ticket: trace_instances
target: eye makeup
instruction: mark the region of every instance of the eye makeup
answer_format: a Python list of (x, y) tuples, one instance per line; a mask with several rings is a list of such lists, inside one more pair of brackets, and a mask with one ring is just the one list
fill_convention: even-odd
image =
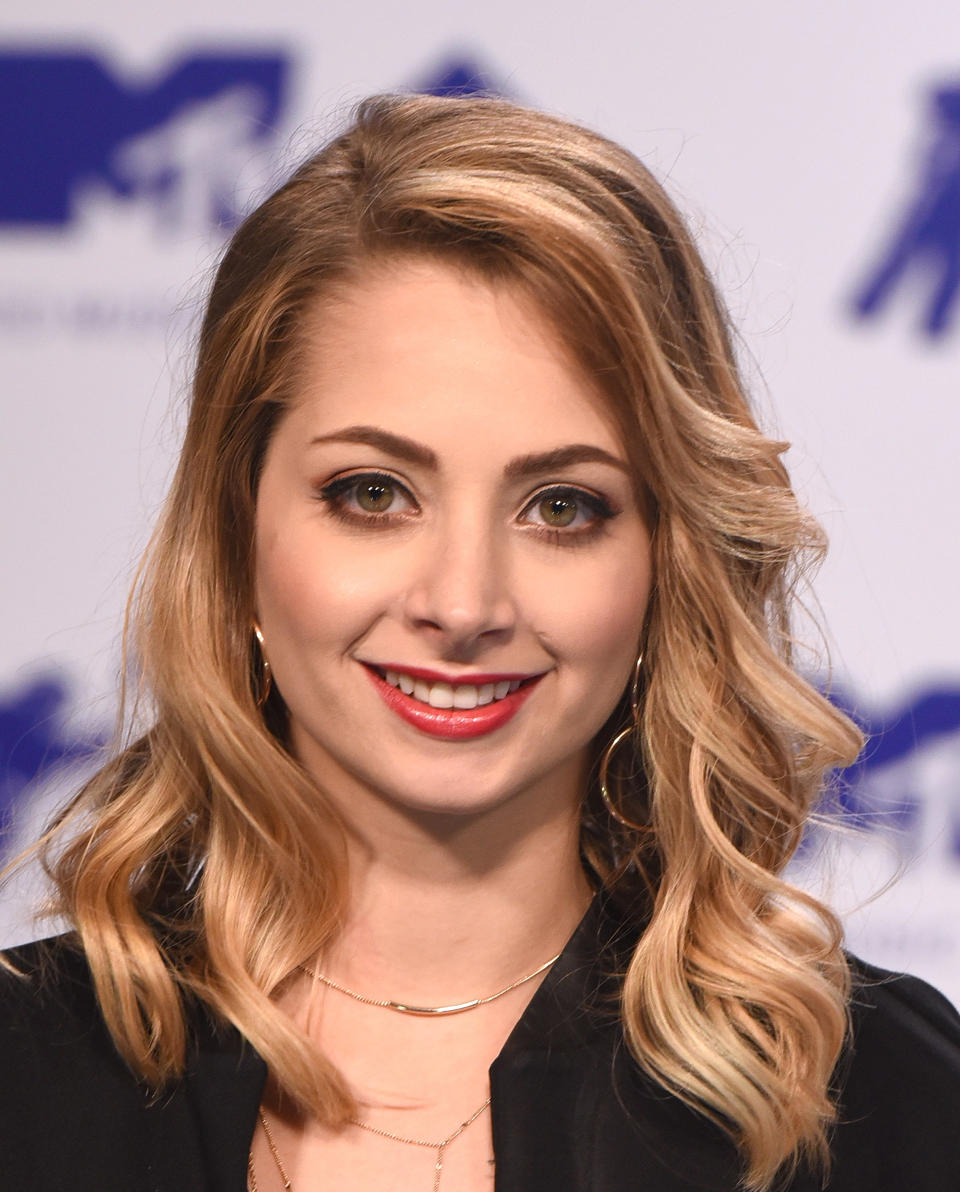
[[(331, 514), (346, 523), (369, 528), (384, 528), (402, 518), (419, 515), (419, 508), (409, 489), (388, 472), (372, 471), (339, 476), (319, 489), (317, 495), (327, 506)], [(406, 502), (407, 508), (402, 510), (394, 508), (394, 494)], [(387, 498), (390, 503), (378, 509)]]
[[(535, 510), (543, 520), (526, 522), (538, 536), (558, 546), (586, 544), (603, 532), (606, 523), (618, 515), (608, 500), (599, 494), (569, 485), (555, 485), (541, 489), (531, 497), (522, 510), (521, 517)], [(576, 524), (582, 513), (588, 514), (586, 522)]]
[[(517, 519), (525, 531), (558, 546), (584, 544), (603, 532), (606, 524), (620, 513), (603, 495), (568, 484), (557, 484), (541, 488), (526, 501)], [(388, 472), (376, 470), (340, 476), (319, 488), (316, 494), (333, 516), (346, 523), (372, 529), (385, 529), (419, 515), (421, 510), (410, 489)]]

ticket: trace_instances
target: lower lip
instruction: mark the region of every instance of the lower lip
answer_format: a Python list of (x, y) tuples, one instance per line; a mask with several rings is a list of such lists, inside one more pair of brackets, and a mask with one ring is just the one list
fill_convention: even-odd
[(408, 723), (426, 734), (448, 739), (461, 740), (483, 736), (505, 726), (520, 709), (542, 676), (528, 682), (503, 698), (473, 709), (439, 709), (423, 703), (388, 683), (366, 665), (365, 670), (386, 705)]

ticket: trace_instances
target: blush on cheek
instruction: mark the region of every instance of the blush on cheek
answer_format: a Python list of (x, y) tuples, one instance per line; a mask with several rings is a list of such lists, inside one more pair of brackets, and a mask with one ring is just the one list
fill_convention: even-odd
[(332, 550), (323, 542), (294, 540), (259, 553), (257, 562), (256, 591), (257, 608), (268, 649), (275, 653), (280, 650), (301, 663), (312, 650), (321, 650), (326, 663), (341, 659), (369, 630), (389, 605), (390, 589), (386, 581), (389, 571), (367, 551), (361, 560), (346, 558), (343, 550)]
[(598, 701), (605, 700), (611, 711), (630, 681), (641, 645), (641, 638), (650, 589), (649, 573), (634, 573), (597, 590), (606, 592), (606, 600), (596, 601), (596, 590), (590, 601), (580, 609), (582, 616), (566, 631), (571, 652), (586, 661), (591, 660), (596, 673), (596, 697)]
[(650, 592), (650, 570), (633, 569), (607, 577), (594, 573), (588, 591), (565, 588), (563, 602), (573, 613), (564, 630), (565, 638), (577, 652), (585, 656), (592, 651), (607, 653), (633, 652), (634, 658), (638, 648)]

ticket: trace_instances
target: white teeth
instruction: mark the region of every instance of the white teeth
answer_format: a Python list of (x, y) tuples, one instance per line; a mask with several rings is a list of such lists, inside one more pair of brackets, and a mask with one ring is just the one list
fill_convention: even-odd
[(440, 682), (433, 684), (429, 694), (429, 702), (431, 707), (445, 709), (454, 707), (454, 694), (452, 686), (446, 683)]
[(384, 674), (386, 682), (419, 701), (438, 709), (448, 709), (453, 708), (469, 710), (504, 698), (521, 686), (521, 680), (503, 680), (497, 683), (486, 683), (481, 685), (465, 684), (454, 685), (442, 681), (432, 682), (414, 677), (401, 672), (386, 670)]

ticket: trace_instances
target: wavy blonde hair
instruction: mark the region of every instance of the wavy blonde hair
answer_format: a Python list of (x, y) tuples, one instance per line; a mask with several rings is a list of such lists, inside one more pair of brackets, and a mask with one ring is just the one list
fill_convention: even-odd
[[(338, 931), (344, 904), (344, 831), (332, 808), (285, 747), (285, 711), (276, 692), (260, 710), (251, 637), (253, 527), (258, 474), (270, 433), (291, 395), (304, 310), (382, 257), (425, 253), (525, 287), (604, 390), (629, 452), (654, 531), (656, 585), (649, 614), (639, 718), (631, 737), (636, 763), (611, 784), (623, 818), (611, 816), (595, 783), (584, 797), (583, 854), (603, 882), (616, 891), (648, 890), (648, 919), (623, 983), (622, 1016), (630, 1048), (647, 1073), (731, 1133), (743, 1155), (745, 1186), (761, 1190), (802, 1158), (827, 1161), (831, 1073), (845, 1037), (848, 975), (835, 916), (778, 876), (795, 850), (826, 769), (855, 758), (860, 734), (791, 667), (790, 600), (803, 565), (823, 552), (822, 534), (797, 503), (780, 458), (785, 445), (760, 434), (743, 393), (721, 304), (679, 215), (651, 174), (629, 152), (578, 126), (497, 100), (387, 96), (363, 102), (352, 125), (299, 170), (240, 227), (222, 258), (201, 332), (191, 411), (181, 461), (132, 603), (132, 640), (152, 706), (150, 726), (89, 782), (52, 828), (43, 847), (62, 911), (75, 926), (115, 1045), (136, 1072), (157, 1087), (182, 1072), (188, 1044), (184, 1002), (200, 998), (250, 1039), (286, 1092), (329, 1122), (350, 1116), (352, 1099), (339, 1073), (306, 1046), (270, 994)], [(607, 727), (621, 729), (629, 707), (626, 697)]]

